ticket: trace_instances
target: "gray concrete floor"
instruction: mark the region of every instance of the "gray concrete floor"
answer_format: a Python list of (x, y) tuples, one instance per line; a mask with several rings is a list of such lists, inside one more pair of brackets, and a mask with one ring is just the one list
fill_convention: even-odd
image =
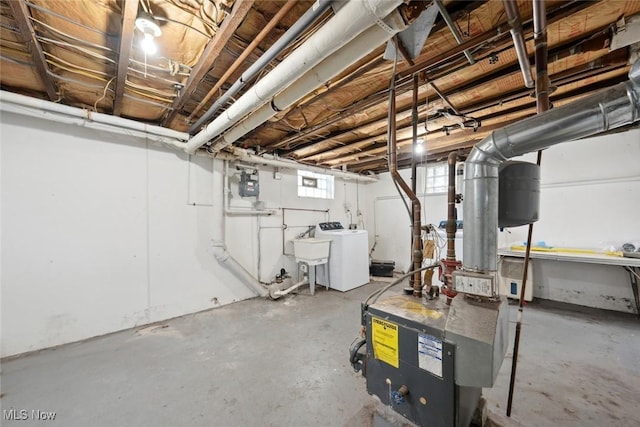
[[(360, 301), (382, 283), (373, 283), (347, 293), (320, 290), (312, 298), (306, 290), (277, 302), (255, 299), (165, 322), (160, 325), (126, 331), (9, 360), (2, 362), (2, 410), (27, 410), (30, 418), (33, 410), (56, 411), (55, 422), (1, 420), (2, 426), (50, 425), (73, 426), (355, 426), (371, 404), (363, 378), (352, 371), (347, 359), (348, 347), (359, 331)], [(495, 387), (484, 392), (496, 425), (557, 426), (640, 426), (640, 321), (633, 316), (540, 303), (528, 305), (525, 313), (513, 414), (510, 420), (504, 419), (512, 352), (507, 355)], [(515, 306), (510, 313), (515, 320)]]

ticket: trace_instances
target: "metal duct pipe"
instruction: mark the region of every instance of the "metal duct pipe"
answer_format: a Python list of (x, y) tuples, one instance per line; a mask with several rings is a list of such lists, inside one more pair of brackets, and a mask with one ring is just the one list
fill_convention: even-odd
[(466, 270), (486, 272), (496, 271), (497, 256), (498, 202), (498, 168), (500, 163), (510, 158), (546, 148), (560, 143), (590, 136), (600, 132), (626, 125), (640, 120), (640, 61), (636, 61), (629, 72), (630, 80), (575, 102), (518, 122), (492, 133), (474, 147), (466, 162), (465, 169), (465, 207), (464, 212), (465, 238), (463, 264)]
[(384, 28), (378, 25), (372, 26), (363, 32), (354, 39), (317, 65), (273, 98), (270, 103), (266, 103), (242, 120), (237, 123), (209, 147), (209, 152), (216, 153), (230, 145), (281, 111), (292, 105), (313, 90), (332, 78), (382, 44), (398, 32), (403, 30), (406, 26), (401, 16), (397, 11), (393, 11), (382, 21)]
[(278, 158), (269, 155), (259, 156), (251, 153), (246, 150), (237, 147), (233, 147), (231, 155), (223, 157), (232, 160), (238, 160), (257, 165), (267, 165), (282, 168), (301, 170), (305, 170), (328, 175), (347, 180), (351, 180), (368, 183), (377, 182), (378, 178), (375, 176), (360, 175), (355, 173), (323, 168), (299, 163), (292, 160)]
[(303, 44), (283, 60), (280, 64), (243, 94), (238, 100), (215, 119), (201, 131), (190, 139), (186, 146), (186, 151), (191, 154), (211, 139), (217, 137), (258, 107), (270, 101), (272, 97), (290, 85), (302, 75), (367, 29), (374, 25), (383, 27), (386, 31), (393, 31), (381, 21), (401, 4), (403, 0), (369, 0), (348, 2), (324, 25)]
[(395, 81), (396, 75), (394, 71), (391, 81), (389, 95), (389, 125), (388, 146), (389, 156), (388, 165), (390, 174), (395, 183), (402, 188), (412, 202), (412, 257), (413, 267), (410, 269), (415, 272), (412, 277), (411, 281), (414, 297), (422, 297), (422, 285), (421, 272), (422, 262), (421, 239), (421, 207), (419, 199), (408, 184), (404, 181), (397, 168), (396, 112), (395, 87)]
[[(216, 113), (218, 109), (231, 99), (234, 95), (238, 93), (247, 82), (251, 80), (297, 38), (328, 9), (333, 0), (318, 0), (265, 52), (261, 55), (259, 59), (249, 67), (233, 85), (220, 97), (215, 102), (190, 129), (191, 134), (196, 133), (199, 128)], [(292, 0), (291, 4), (296, 3)]]
[(523, 34), (522, 23), (517, 4), (514, 0), (503, 0), (504, 7), (511, 30), (510, 30), (524, 81), (526, 88), (534, 88), (534, 80), (531, 73), (530, 65)]

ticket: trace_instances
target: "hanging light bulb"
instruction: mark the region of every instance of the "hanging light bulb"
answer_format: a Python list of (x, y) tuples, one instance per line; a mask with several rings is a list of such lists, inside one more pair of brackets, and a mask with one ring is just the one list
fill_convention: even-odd
[(418, 139), (416, 140), (415, 149), (415, 153), (422, 153), (424, 150), (424, 140), (422, 139)]
[(141, 42), (141, 46), (145, 53), (149, 55), (154, 55), (157, 51), (157, 47), (155, 43), (153, 35), (146, 33), (145, 32), (143, 40)]
[(162, 33), (162, 32), (157, 22), (153, 16), (141, 10), (140, 10), (136, 18), (135, 23), (136, 28), (143, 33), (144, 37), (141, 42), (141, 46), (145, 53), (151, 55), (155, 54), (157, 51), (157, 47), (153, 38), (159, 37)]

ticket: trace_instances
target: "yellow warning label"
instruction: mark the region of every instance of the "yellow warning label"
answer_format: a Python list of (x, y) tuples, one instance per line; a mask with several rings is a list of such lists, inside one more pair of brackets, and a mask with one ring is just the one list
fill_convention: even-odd
[(377, 359), (387, 363), (395, 368), (399, 368), (398, 335), (398, 325), (372, 316), (372, 336), (374, 356)]

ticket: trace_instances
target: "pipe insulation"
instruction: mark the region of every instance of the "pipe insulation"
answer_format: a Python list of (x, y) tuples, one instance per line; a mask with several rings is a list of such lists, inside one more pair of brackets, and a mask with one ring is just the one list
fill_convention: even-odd
[(402, 0), (367, 0), (348, 2), (324, 25), (319, 29), (305, 42), (288, 56), (274, 69), (245, 92), (241, 97), (202, 130), (191, 138), (184, 149), (191, 154), (210, 140), (217, 137), (236, 123), (242, 118), (264, 104), (270, 101), (272, 97), (293, 83), (301, 76), (368, 28), (374, 25), (379, 26), (390, 33), (389, 37), (394, 34), (394, 30), (390, 28), (382, 20), (401, 4)]
[(484, 272), (495, 272), (497, 267), (498, 197), (498, 170), (501, 163), (510, 158), (550, 147), (557, 144), (591, 136), (598, 133), (633, 123), (640, 120), (640, 59), (633, 64), (629, 73), (630, 80), (575, 102), (543, 113), (518, 122), (494, 132), (474, 146), (465, 164), (464, 254), (463, 265), (465, 270)]
[(224, 105), (262, 70), (309, 27), (314, 22), (328, 9), (333, 0), (317, 0), (279, 39), (251, 65), (231, 87), (221, 96), (217, 99), (214, 103), (198, 120), (190, 129), (190, 133), (196, 133), (199, 128), (216, 113), (218, 109)]
[[(216, 153), (230, 145), (268, 120), (279, 112), (286, 109), (315, 89), (323, 84), (365, 56), (392, 37), (391, 33), (377, 25), (366, 30), (352, 41), (316, 66), (293, 83), (287, 88), (274, 97), (270, 103), (263, 104), (260, 108), (239, 122), (223, 135), (209, 148), (210, 152)], [(388, 28), (392, 28), (394, 32), (402, 31), (405, 27), (404, 21), (398, 12), (394, 10), (384, 21)]]

